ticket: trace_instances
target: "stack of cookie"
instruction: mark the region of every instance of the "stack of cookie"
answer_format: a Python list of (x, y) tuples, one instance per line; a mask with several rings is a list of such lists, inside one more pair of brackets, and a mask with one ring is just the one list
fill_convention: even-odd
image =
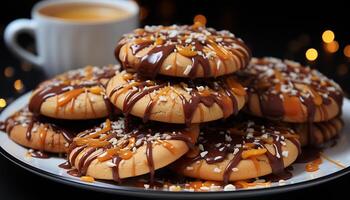
[[(131, 33), (124, 36), (117, 46), (115, 53), (124, 70), (109, 81), (106, 90), (111, 102), (127, 116), (136, 116), (142, 119), (143, 123), (147, 124), (151, 121), (163, 122), (163, 126), (167, 127), (171, 124), (185, 125), (188, 127), (202, 125), (200, 136), (191, 141), (193, 146), (180, 160), (173, 164), (173, 168), (179, 173), (189, 177), (227, 182), (262, 176), (274, 172), (278, 173), (297, 159), (299, 142), (294, 137), (292, 130), (279, 131), (281, 127), (265, 125), (267, 127), (261, 128), (258, 122), (244, 120), (240, 121), (232, 116), (236, 115), (244, 106), (248, 97), (244, 88), (234, 74), (247, 66), (251, 58), (250, 51), (241, 40), (228, 31), (218, 31), (204, 26), (202, 18), (196, 19), (193, 26), (147, 26), (143, 29), (138, 29)], [(221, 120), (214, 125), (206, 122)], [(163, 147), (163, 151), (170, 150)], [(286, 152), (290, 152), (288, 156)]]
[(250, 65), (243, 71), (239, 75), (242, 82), (247, 88), (248, 95), (247, 112), (252, 115), (269, 119), (275, 121), (290, 123), (286, 125), (292, 127), (300, 136), (299, 140), (302, 146), (319, 146), (335, 137), (343, 127), (343, 123), (340, 117), (343, 101), (343, 93), (339, 85), (316, 70), (303, 66), (296, 62), (288, 60), (283, 61), (278, 58), (271, 58), (252, 59)]
[(277, 175), (278, 179), (286, 179), (290, 174), (283, 170), (296, 160), (301, 151), (301, 146), (320, 145), (336, 136), (343, 124), (340, 118), (343, 95), (341, 88), (335, 83), (317, 71), (291, 61), (284, 61), (274, 58), (251, 59), (250, 51), (243, 41), (227, 31), (219, 31), (205, 27), (205, 18), (199, 15), (191, 26), (147, 26), (125, 35), (118, 44), (114, 53), (122, 66), (92, 67), (71, 71), (44, 82), (33, 92), (28, 106), (7, 119), (2, 129), (6, 130), (14, 142), (40, 151), (32, 156), (44, 156), (43, 152), (67, 153), (68, 162), (60, 167), (70, 168), (69, 174), (83, 177), (83, 180), (90, 181), (94, 178), (119, 182), (123, 179), (150, 173), (149, 183), (154, 183), (155, 171), (166, 166), (187, 177), (224, 183), (255, 178), (271, 174)]
[(100, 118), (107, 117), (113, 114), (114, 110), (107, 98), (105, 98), (105, 84), (121, 67), (112, 65), (110, 66), (100, 67), (88, 66), (84, 68), (67, 72), (57, 76), (40, 84), (34, 91), (27, 106), (21, 109), (6, 120), (2, 128), (8, 133), (10, 138), (21, 145), (40, 151), (36, 152), (31, 152), (32, 156), (39, 157), (48, 157), (42, 152), (61, 153), (65, 153), (70, 143), (78, 132), (85, 130), (92, 127), (101, 122)]

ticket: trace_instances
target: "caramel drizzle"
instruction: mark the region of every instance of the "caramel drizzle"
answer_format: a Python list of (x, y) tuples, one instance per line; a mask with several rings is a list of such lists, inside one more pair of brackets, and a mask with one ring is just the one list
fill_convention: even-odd
[[(298, 80), (284, 80), (282, 73), (290, 74), (290, 73), (294, 72), (295, 67), (288, 65), (290, 64), (284, 63), (287, 69), (279, 69), (275, 70), (275, 76), (270, 76), (264, 80), (260, 80), (257, 76), (263, 72), (256, 69), (258, 71), (255, 73), (250, 73), (248, 70), (255, 69), (254, 65), (263, 65), (268, 66), (268, 64), (276, 65), (276, 63), (270, 63), (264, 59), (260, 59), (250, 67), (246, 69), (248, 74), (252, 76), (248, 82), (249, 89), (258, 94), (260, 102), (260, 106), (262, 114), (269, 117), (276, 119), (281, 119), (285, 115), (287, 107), (294, 106), (292, 105), (284, 105), (284, 101), (289, 100), (289, 98), (294, 98), (293, 96), (285, 95), (280, 90), (279, 84), (275, 84), (276, 90), (275, 88), (276, 93), (272, 93), (271, 91), (266, 91), (267, 87), (273, 87), (273, 78), (277, 78), (282, 82), (286, 82), (286, 86), (290, 83), (297, 92), (295, 96), (300, 99), (300, 102), (306, 106), (307, 110), (306, 116), (309, 123), (313, 122), (315, 117), (316, 109), (319, 109), (322, 104), (326, 105), (330, 103), (329, 99), (325, 97), (320, 95), (320, 93), (328, 92), (328, 96), (333, 98), (337, 104), (340, 109), (342, 104), (343, 99), (343, 95), (341, 91), (327, 91), (327, 86), (334, 86), (327, 80), (326, 85), (322, 85), (318, 78), (311, 78), (311, 84), (309, 84), (302, 89), (295, 86), (295, 84), (301, 84), (306, 85)], [(306, 77), (311, 72), (310, 68), (306, 68), (298, 67), (300, 70), (300, 74)], [(261, 82), (265, 81), (269, 85), (260, 88)], [(309, 98), (302, 94), (302, 92), (309, 92)], [(325, 117), (328, 115), (325, 109), (323, 113)], [(312, 127), (310, 123), (309, 131), (312, 132)], [(283, 94), (283, 99), (279, 96)], [(274, 65), (272, 69), (275, 69)], [(268, 92), (268, 94), (264, 93)], [(295, 108), (297, 110), (299, 109)]]
[[(71, 129), (70, 125), (64, 126), (66, 121), (55, 120), (50, 118), (47, 118), (43, 116), (36, 116), (29, 112), (27, 106), (15, 113), (11, 116), (7, 118), (3, 124), (4, 125), (3, 130), (10, 135), (14, 127), (20, 125), (26, 124), (26, 130), (25, 134), (27, 141), (31, 140), (33, 132), (39, 134), (40, 141), (41, 147), (42, 152), (45, 148), (45, 143), (46, 139), (47, 131), (51, 129), (54, 133), (61, 134), (68, 143), (72, 142), (76, 131), (79, 131), (80, 128), (85, 128), (90, 125), (81, 124), (79, 121), (79, 125), (75, 127), (78, 130)], [(34, 126), (38, 128), (38, 131), (33, 131)], [(91, 122), (87, 122), (83, 122), (88, 124)], [(77, 125), (77, 122), (74, 123)]]
[[(102, 69), (104, 70), (102, 74), (94, 74), (92, 71), (92, 67), (85, 67), (85, 75), (82, 75), (76, 72), (73, 72), (73, 75), (66, 74), (59, 76), (52, 80), (43, 83), (38, 87), (41, 88), (38, 92), (34, 93), (30, 100), (29, 105), (29, 110), (35, 114), (39, 116), (42, 103), (47, 99), (54, 96), (57, 96), (57, 102), (56, 115), (58, 112), (58, 108), (66, 105), (72, 101), (70, 111), (73, 112), (74, 110), (74, 102), (77, 97), (81, 94), (85, 92), (89, 92), (95, 94), (102, 94), (104, 90), (104, 86), (101, 82), (101, 79), (111, 78), (115, 73), (115, 69), (112, 68), (108, 69)], [(105, 100), (106, 106), (108, 111), (110, 112), (110, 103)], [(86, 97), (90, 100), (91, 102), (90, 98)]]
[[(201, 33), (204, 27), (198, 28), (195, 26), (183, 26), (179, 27), (183, 32), (179, 32), (180, 39), (170, 37), (166, 33), (164, 36), (166, 37), (165, 41), (157, 36), (159, 30), (155, 32), (150, 32), (143, 29), (139, 29), (132, 34), (131, 35), (135, 38), (127, 48), (131, 48), (131, 52), (134, 56), (140, 51), (146, 48), (153, 48), (140, 58), (140, 62), (136, 68), (138, 73), (145, 77), (153, 78), (158, 74), (165, 59), (172, 53), (177, 51), (182, 55), (191, 59), (192, 60), (191, 69), (188, 75), (190, 78), (194, 78), (200, 65), (202, 68), (204, 73), (204, 77), (216, 76), (217, 69), (212, 69), (209, 62), (209, 58), (207, 58), (203, 55), (198, 54), (197, 51), (202, 51), (206, 49), (215, 53), (223, 64), (225, 72), (227, 68), (224, 61), (228, 59), (232, 59), (238, 68), (244, 68), (249, 62), (251, 55), (249, 48), (240, 40), (236, 38), (220, 35), (214, 30), (210, 30), (211, 35), (205, 41), (200, 41), (196, 38), (192, 38), (191, 44), (186, 44), (185, 41), (190, 33)], [(126, 57), (121, 60), (119, 54), (122, 47), (127, 44), (128, 40), (127, 38), (122, 38), (115, 50), (115, 56), (118, 60), (125, 68), (129, 68), (128, 58)], [(223, 38), (221, 44), (214, 41), (217, 36)], [(223, 46), (229, 46), (231, 45), (239, 46), (236, 48), (228, 48)], [(166, 30), (167, 26), (162, 28)], [(152, 37), (157, 39), (153, 41)], [(195, 52), (192, 48), (195, 48)], [(176, 67), (176, 65), (171, 67)]]
[[(203, 80), (205, 85), (211, 86), (210, 90), (200, 92), (196, 87), (197, 83), (193, 81), (188, 81), (188, 86), (191, 90), (189, 93), (190, 97), (188, 100), (184, 95), (177, 92), (175, 88), (170, 90), (181, 99), (182, 104), (185, 117), (185, 123), (190, 126), (194, 113), (201, 103), (202, 104), (207, 107), (211, 107), (215, 103), (217, 103), (221, 109), (225, 119), (232, 114), (238, 114), (238, 105), (236, 96), (242, 96), (246, 95), (244, 88), (237, 83), (232, 77), (227, 77), (225, 78), (220, 78), (216, 80), (218, 84), (214, 85), (210, 80)], [(130, 113), (136, 103), (145, 96), (155, 91), (162, 93), (162, 91), (170, 92), (166, 87), (173, 87), (163, 83), (159, 84), (146, 80), (137, 79), (136, 82), (130, 83), (128, 79), (126, 84), (113, 88), (108, 97), (113, 101), (116, 102), (120, 94), (128, 92), (123, 103), (123, 113), (127, 115)], [(158, 101), (159, 94), (154, 98), (150, 98), (150, 101), (146, 107), (143, 119), (144, 123), (148, 121), (151, 115), (153, 107)], [(178, 84), (182, 89), (186, 90), (185, 86), (182, 84)], [(136, 87), (138, 89), (129, 91), (132, 87)], [(173, 99), (169, 98), (168, 100), (176, 101)], [(144, 89), (145, 85), (149, 88)], [(230, 97), (228, 99), (224, 96)]]
[[(272, 173), (278, 175), (284, 172), (284, 166), (281, 141), (285, 141), (287, 139), (291, 141), (300, 149), (300, 143), (296, 141), (293, 135), (286, 134), (286, 128), (278, 126), (271, 126), (267, 123), (260, 123), (254, 125), (250, 128), (254, 128), (254, 137), (250, 139), (246, 138), (246, 133), (247, 123), (239, 119), (235, 119), (235, 123), (229, 120), (224, 123), (217, 123), (219, 122), (210, 123), (201, 130), (205, 134), (198, 140), (198, 144), (202, 144), (204, 148), (208, 153), (203, 157), (198, 153), (197, 155), (190, 158), (183, 158), (180, 162), (183, 166), (187, 166), (196, 161), (205, 161), (209, 164), (213, 164), (224, 161), (228, 155), (236, 151), (226, 167), (223, 174), (223, 181), (226, 185), (229, 181), (230, 176), (234, 168), (239, 164), (241, 160), (248, 159), (258, 162), (255, 156), (266, 154), (272, 169)], [(261, 139), (256, 142), (256, 137), (263, 135), (261, 127), (262, 124), (265, 126), (265, 133), (269, 133), (269, 140)], [(230, 130), (231, 141), (225, 141), (224, 134), (219, 134), (217, 132), (224, 131), (226, 135), (226, 130)], [(264, 146), (267, 144), (272, 145), (275, 149), (275, 153), (273, 154)], [(241, 146), (235, 146), (236, 144), (241, 144)], [(216, 146), (219, 142), (222, 145)], [(230, 147), (225, 146), (230, 143)], [(280, 133), (275, 133), (276, 131)], [(281, 138), (283, 136), (285, 139)]]
[[(331, 102), (330, 99), (320, 95), (320, 93), (327, 93), (329, 97), (333, 97), (340, 110), (342, 105), (343, 97), (342, 91), (339, 90), (335, 91), (327, 91), (327, 86), (335, 86), (328, 80), (322, 85), (320, 79), (316, 77), (312, 73), (311, 83), (307, 85), (299, 80), (297, 79), (293, 79), (285, 80), (285, 77), (288, 77), (290, 73), (295, 73), (294, 71), (295, 67), (291, 66), (287, 63), (280, 63), (285, 65), (286, 69), (280, 69), (276, 67), (276, 63), (270, 62), (260, 58), (257, 62), (248, 67), (244, 73), (251, 77), (244, 78), (247, 83), (248, 88), (248, 95), (252, 95), (256, 92), (259, 97), (259, 102), (262, 115), (275, 119), (281, 120), (286, 113), (286, 109), (291, 110), (302, 110), (296, 103), (296, 100), (292, 100), (291, 98), (298, 98), (302, 104), (306, 107), (307, 112), (303, 114), (307, 116), (309, 138), (308, 140), (311, 145), (315, 145), (316, 142), (312, 136), (314, 132), (312, 123), (315, 117), (316, 110), (320, 108), (321, 105), (327, 105)], [(295, 96), (290, 96), (281, 92), (281, 84), (274, 84), (273, 81), (274, 77), (287, 85), (291, 84), (296, 92)], [(275, 75), (268, 77), (258, 78), (259, 74), (265, 73), (254, 66), (259, 65), (268, 66), (268, 64), (274, 65), (270, 68), (274, 69)], [(306, 77), (311, 73), (311, 69), (307, 67), (297, 67), (300, 71), (297, 77), (302, 75)], [(294, 85), (299, 84), (305, 85), (305, 88), (299, 88)], [(325, 109), (322, 112), (325, 118), (328, 114)], [(303, 92), (309, 92), (309, 96), (302, 95)], [(277, 92), (273, 93), (269, 90), (271, 90), (272, 89)], [(282, 75), (282, 73), (286, 73), (288, 75)], [(280, 98), (282, 94), (284, 98)]]
[[(157, 130), (150, 129), (149, 127), (145, 127), (137, 129), (134, 124), (129, 124), (129, 118), (124, 118), (125, 127), (122, 135), (127, 135), (127, 139), (123, 139), (123, 141), (118, 143), (118, 147), (113, 147), (109, 140), (115, 138), (118, 140), (123, 138), (114, 133), (112, 127), (111, 122), (107, 119), (104, 126), (98, 131), (96, 131), (97, 127), (79, 134), (70, 145), (68, 153), (69, 161), (71, 166), (77, 165), (76, 170), (69, 173), (78, 176), (86, 175), (87, 170), (92, 161), (96, 159), (100, 162), (104, 162), (110, 160), (115, 165), (112, 167), (113, 180), (117, 182), (121, 183), (121, 179), (119, 173), (119, 165), (122, 160), (127, 160), (133, 158), (133, 153), (130, 149), (137, 148), (143, 145), (143, 143), (135, 145), (136, 139), (146, 138), (148, 134), (153, 134), (160, 131), (167, 131), (171, 130), (171, 127), (162, 127), (162, 125), (154, 126)], [(153, 142), (146, 140), (146, 156), (150, 174), (150, 183), (153, 184), (155, 171), (153, 156), (153, 146), (156, 142), (161, 144), (171, 152), (173, 148), (172, 145), (166, 141), (161, 139)], [(169, 140), (179, 140), (184, 141), (192, 149), (194, 140), (189, 136), (185, 135), (185, 131), (174, 131), (170, 136)], [(75, 162), (79, 154), (82, 154), (78, 163)], [(102, 134), (106, 134), (106, 136), (101, 136)], [(102, 151), (95, 154), (94, 153), (98, 151)]]

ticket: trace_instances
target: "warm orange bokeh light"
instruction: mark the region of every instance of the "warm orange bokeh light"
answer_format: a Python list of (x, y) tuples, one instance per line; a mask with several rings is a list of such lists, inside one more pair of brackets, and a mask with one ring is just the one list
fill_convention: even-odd
[(350, 58), (350, 45), (346, 45), (343, 51), (343, 52), (346, 57)]
[(322, 37), (323, 42), (327, 43), (331, 43), (333, 40), (334, 42), (335, 36), (334, 32), (330, 30), (327, 30), (323, 32)]
[(311, 48), (307, 50), (305, 54), (307, 60), (312, 61), (316, 60), (318, 56), (318, 53), (316, 49), (312, 48)]
[(339, 43), (337, 41), (333, 41), (329, 43), (325, 43), (324, 46), (325, 50), (330, 53), (334, 53), (338, 51), (339, 47)]

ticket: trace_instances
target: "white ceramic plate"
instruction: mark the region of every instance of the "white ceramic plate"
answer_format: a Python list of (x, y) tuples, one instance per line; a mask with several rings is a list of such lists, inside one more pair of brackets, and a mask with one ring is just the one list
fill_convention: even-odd
[[(325, 182), (341, 176), (350, 172), (350, 112), (350, 100), (345, 99), (343, 109), (343, 118), (345, 126), (337, 143), (337, 145), (324, 151), (325, 155), (335, 161), (339, 162), (347, 168), (342, 168), (324, 159), (318, 171), (314, 172), (305, 172), (305, 164), (293, 164), (294, 170), (292, 171), (293, 177), (282, 184), (274, 183), (270, 187), (260, 188), (241, 189), (229, 192), (171, 192), (160, 190), (149, 190), (127, 186), (119, 186), (110, 182), (102, 182), (96, 181), (92, 183), (83, 182), (78, 178), (68, 175), (65, 170), (57, 166), (65, 161), (63, 158), (58, 158), (52, 157), (48, 159), (39, 159), (26, 156), (27, 149), (15, 143), (8, 138), (7, 134), (3, 133), (0, 134), (0, 153), (16, 164), (30, 171), (45, 177), (74, 186), (95, 190), (113, 193), (124, 194), (136, 196), (141, 196), (171, 198), (196, 198), (200, 199), (207, 198), (224, 198), (250, 196), (275, 193), (298, 189), (311, 186)], [(4, 120), (10, 115), (27, 104), (30, 94), (28, 93), (19, 98), (5, 109), (0, 116), (0, 121)]]

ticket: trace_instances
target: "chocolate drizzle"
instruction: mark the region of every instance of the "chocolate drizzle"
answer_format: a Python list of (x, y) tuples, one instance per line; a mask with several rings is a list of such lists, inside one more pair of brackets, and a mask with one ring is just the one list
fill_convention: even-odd
[[(115, 75), (115, 73), (118, 69), (118, 66), (109, 66), (101, 68), (95, 67), (90, 66), (82, 69), (74, 70), (58, 76), (51, 80), (46, 81), (39, 85), (39, 89), (36, 90), (32, 96), (29, 103), (29, 110), (35, 114), (39, 116), (42, 103), (49, 98), (74, 90), (84, 88), (98, 86), (104, 89), (104, 85), (102, 84), (102, 80), (108, 79)], [(113, 110), (111, 108), (110, 102), (104, 99), (105, 103), (106, 103), (107, 111), (111, 114)]]
[[(305, 116), (307, 122), (312, 123), (315, 119), (315, 114), (317, 109), (322, 110), (322, 120), (327, 119), (328, 114), (322, 106), (331, 104), (331, 99), (334, 100), (340, 110), (341, 110), (343, 98), (343, 93), (340, 87), (335, 83), (317, 71), (288, 60), (283, 61), (275, 58), (263, 58), (259, 59), (253, 59), (250, 65), (242, 72), (238, 74), (240, 78), (248, 88), (248, 96), (256, 95), (259, 97), (259, 101), (261, 113), (262, 116), (278, 120), (284, 120), (284, 117), (293, 117), (297, 111), (298, 113), (302, 104), (306, 107), (306, 113), (301, 113), (301, 115)], [(310, 123), (309, 129), (310, 134), (313, 131)]]
[(150, 77), (151, 78), (155, 77), (158, 73), (163, 62), (169, 55), (170, 53), (174, 51), (175, 47), (175, 45), (169, 45), (165, 46), (158, 46), (149, 51), (146, 56), (141, 58), (141, 60), (137, 73), (146, 77)]
[[(289, 136), (294, 134), (293, 130), (277, 124), (258, 119), (254, 119), (254, 121), (243, 119), (246, 118), (241, 116), (237, 118), (230, 118), (224, 121), (211, 122), (204, 125), (201, 130), (202, 132), (197, 142), (200, 151), (197, 156), (181, 158), (179, 166), (188, 166), (197, 161), (203, 160), (209, 164), (219, 163), (229, 158), (228, 155), (232, 155), (232, 157), (225, 169), (223, 175), (223, 181), (226, 185), (229, 182), (231, 173), (233, 173), (235, 167), (243, 160), (242, 155), (245, 151), (252, 149), (267, 149), (266, 155), (272, 169), (273, 174), (281, 175), (285, 168), (283, 160), (282, 146), (285, 145), (285, 140), (289, 140), (300, 149), (300, 144), (294, 138)], [(269, 151), (265, 146), (270, 145), (275, 149), (274, 153)]]
[[(139, 119), (129, 116), (111, 122), (107, 120), (106, 122), (97, 127), (85, 131), (79, 134), (70, 145), (68, 153), (69, 163), (76, 168), (78, 176), (86, 175), (88, 167), (89, 167), (92, 161), (97, 159), (101, 162), (109, 161), (112, 165), (111, 168), (114, 181), (121, 183), (121, 178), (119, 172), (119, 166), (121, 161), (130, 159), (140, 146), (146, 146), (145, 153), (150, 173), (150, 183), (153, 184), (154, 180), (155, 168), (153, 148), (155, 143), (171, 145), (166, 142), (168, 140), (180, 140), (188, 144), (189, 148), (193, 147), (193, 142), (190, 136), (186, 135), (188, 130), (184, 125), (167, 125), (157, 122), (151, 122), (144, 124)], [(104, 134), (104, 140), (95, 139), (101, 137), (100, 134)]]
[(121, 179), (119, 175), (119, 165), (122, 160), (123, 159), (118, 156), (114, 156), (112, 159), (112, 162), (115, 166), (112, 167), (113, 179), (116, 182), (120, 184), (121, 183)]
[[(207, 79), (187, 80), (179, 79), (175, 81), (168, 82), (166, 78), (155, 81), (146, 80), (142, 78), (138, 77), (134, 74), (129, 74), (122, 72), (120, 76), (128, 75), (133, 76), (131, 79), (127, 79), (125, 84), (113, 88), (109, 94), (109, 97), (112, 102), (116, 102), (118, 98), (122, 93), (126, 93), (126, 96), (123, 102), (123, 113), (127, 115), (130, 113), (136, 103), (146, 95), (152, 95), (150, 101), (146, 107), (143, 118), (143, 122), (147, 122), (151, 116), (153, 107), (158, 101), (158, 97), (163, 95), (168, 96), (171, 94), (177, 96), (181, 101), (183, 108), (185, 124), (190, 125), (195, 111), (199, 108), (199, 104), (202, 104), (207, 107), (211, 107), (215, 103), (217, 103), (221, 109), (225, 119), (232, 114), (237, 114), (239, 109), (238, 107), (237, 96), (243, 95), (235, 93), (234, 89), (241, 90), (244, 95), (245, 93), (244, 88), (239, 85), (232, 86), (229, 82), (235, 82), (232, 76), (225, 77), (221, 77), (217, 79)], [(174, 99), (168, 98), (167, 101), (176, 101), (174, 96)], [(186, 92), (189, 95), (185, 95)]]
[(155, 170), (153, 158), (153, 152), (152, 143), (149, 141), (147, 141), (146, 150), (146, 155), (149, 168), (150, 172), (150, 183), (153, 184), (154, 184), (154, 178)]
[(234, 156), (230, 161), (228, 165), (226, 167), (224, 171), (223, 180), (223, 181), (226, 185), (229, 181), (230, 176), (232, 172), (232, 169), (236, 167), (239, 163), (241, 160), (241, 155), (243, 151), (243, 149), (240, 149)]
[(57, 134), (61, 134), (67, 143), (71, 143), (76, 134), (81, 131), (92, 127), (101, 120), (88, 120), (80, 121), (62, 120), (54, 119), (47, 117), (41, 115), (37, 116), (30, 112), (26, 106), (25, 108), (21, 109), (15, 113), (11, 116), (7, 118), (5, 122), (3, 122), (4, 125), (3, 130), (11, 136), (11, 132), (15, 126), (22, 126), (26, 127), (25, 138), (30, 141), (33, 133), (43, 135), (40, 138), (42, 147), (39, 149), (41, 152), (37, 152), (31, 153), (33, 157), (43, 158), (46, 157), (43, 152), (45, 149), (46, 132), (45, 134), (40, 134), (37, 129), (41, 126), (47, 129), (51, 129), (53, 133)]
[[(216, 76), (219, 67), (215, 65), (222, 64), (226, 74), (227, 72), (226, 60), (232, 61), (237, 69), (244, 68), (249, 62), (251, 55), (249, 48), (245, 45), (241, 39), (234, 37), (233, 34), (226, 31), (217, 31), (211, 28), (188, 26), (178, 26), (174, 25), (169, 27), (158, 26), (148, 27), (144, 29), (138, 29), (122, 38), (115, 49), (115, 56), (125, 69), (131, 68), (141, 75), (148, 78), (154, 78), (159, 72), (163, 64), (165, 59), (169, 57), (173, 52), (178, 52), (192, 61), (189, 73), (184, 75), (195, 79), (200, 66), (203, 71), (203, 77), (211, 77)], [(129, 63), (128, 52), (126, 48), (126, 56), (121, 59), (120, 52), (122, 47), (130, 48), (132, 55), (138, 57), (139, 62), (135, 63)], [(151, 48), (143, 56), (137, 55), (136, 54), (146, 48)], [(179, 48), (186, 48), (191, 51), (189, 55), (180, 51)], [(210, 64), (209, 60), (214, 57), (219, 60)], [(172, 67), (178, 67), (175, 62)]]

